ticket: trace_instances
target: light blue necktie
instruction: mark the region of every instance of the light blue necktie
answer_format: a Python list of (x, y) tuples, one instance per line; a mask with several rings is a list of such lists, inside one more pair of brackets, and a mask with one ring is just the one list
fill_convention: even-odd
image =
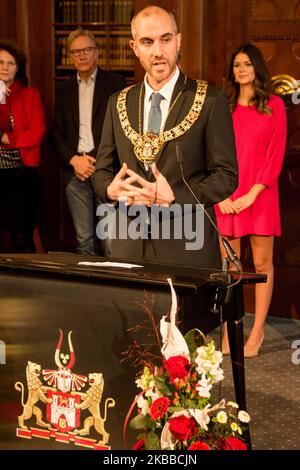
[(149, 112), (148, 121), (148, 131), (153, 131), (154, 134), (160, 134), (160, 129), (161, 125), (162, 115), (160, 107), (160, 103), (163, 98), (163, 96), (159, 93), (152, 93), (151, 98), (151, 107)]

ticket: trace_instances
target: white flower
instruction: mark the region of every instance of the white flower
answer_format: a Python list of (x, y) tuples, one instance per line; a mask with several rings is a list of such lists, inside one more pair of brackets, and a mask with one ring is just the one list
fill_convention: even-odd
[(138, 388), (144, 389), (144, 382), (143, 377), (145, 376), (142, 376), (136, 380), (135, 381), (136, 384)]
[(224, 378), (223, 371), (220, 367), (223, 358), (221, 352), (215, 350), (215, 346), (213, 340), (206, 346), (202, 346), (197, 349), (197, 356), (195, 360), (197, 366), (197, 370), (198, 374), (206, 374), (207, 377), (212, 379), (211, 384), (221, 381)]
[(214, 385), (214, 383), (222, 381), (224, 378), (224, 374), (223, 369), (219, 368), (217, 369), (213, 369), (209, 372), (212, 377), (212, 382)]
[(227, 422), (227, 418), (228, 420), (226, 412), (222, 411), (221, 411), (217, 413), (216, 417), (218, 422), (222, 424), (226, 424)]
[(144, 368), (144, 373), (142, 374), (140, 378), (138, 378), (135, 382), (137, 385), (137, 387), (142, 389), (143, 390), (148, 389), (146, 388), (152, 387), (152, 389), (155, 385), (155, 383), (153, 375), (152, 375), (147, 367)]
[(240, 410), (238, 414), (238, 418), (241, 422), (245, 423), (249, 423), (250, 421), (250, 417), (248, 413), (246, 411)]
[(207, 405), (203, 410), (197, 409), (189, 409), (189, 414), (194, 417), (194, 418), (200, 426), (201, 427), (206, 431), (208, 430), (207, 424), (209, 424), (210, 420), (210, 418), (208, 414), (209, 413), (210, 405)]
[(212, 387), (211, 380), (207, 378), (205, 374), (202, 374), (201, 378), (202, 379), (198, 381), (196, 385), (196, 389), (201, 397), (209, 398), (210, 396), (210, 390)]
[(149, 405), (148, 401), (144, 399), (142, 395), (138, 397), (137, 403), (137, 407), (141, 409), (141, 413), (144, 415), (149, 414)]
[(196, 388), (200, 396), (200, 397), (205, 398), (210, 398), (211, 395), (209, 391), (211, 387), (210, 385), (210, 388), (204, 388), (200, 386), (200, 387), (197, 386)]
[(189, 351), (188, 346), (182, 334), (176, 325), (177, 304), (177, 300), (176, 293), (173, 287), (172, 280), (171, 278), (167, 278), (171, 290), (172, 302), (170, 314), (170, 321), (166, 321), (167, 316), (163, 316), (160, 322), (160, 331), (162, 339), (163, 344), (161, 350), (163, 355), (166, 360), (173, 356), (181, 355), (187, 358), (190, 363), (190, 355)]
[(161, 436), (160, 444), (161, 450), (174, 450), (176, 441), (176, 439), (169, 429), (169, 424), (170, 423), (166, 422), (162, 431)]
[(229, 406), (233, 408), (237, 409), (239, 408), (238, 404), (232, 401), (228, 401), (227, 404)]
[(145, 396), (151, 398), (153, 403), (158, 397), (162, 396), (157, 393), (156, 393), (155, 389), (151, 388), (153, 389), (151, 389), (146, 392), (145, 391)]

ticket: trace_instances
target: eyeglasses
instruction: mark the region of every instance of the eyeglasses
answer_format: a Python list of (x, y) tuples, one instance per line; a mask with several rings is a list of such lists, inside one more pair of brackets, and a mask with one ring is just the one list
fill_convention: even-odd
[(93, 47), (89, 46), (91, 47), (87, 47), (80, 49), (74, 49), (69, 51), (74, 57), (78, 57), (82, 52), (85, 55), (90, 55), (92, 51), (96, 49), (96, 47)]
[(2, 60), (0, 60), (0, 66), (4, 66), (5, 65), (12, 68), (15, 67), (16, 67), (16, 63), (11, 61), (8, 61), (6, 62)]

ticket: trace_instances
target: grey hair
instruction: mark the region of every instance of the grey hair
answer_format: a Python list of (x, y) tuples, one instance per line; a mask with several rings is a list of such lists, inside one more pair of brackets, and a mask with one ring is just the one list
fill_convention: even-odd
[(79, 37), (84, 36), (89, 37), (96, 47), (98, 47), (97, 42), (95, 37), (90, 31), (81, 29), (80, 28), (70, 33), (67, 39), (67, 47), (69, 51), (70, 49), (70, 47), (73, 41)]

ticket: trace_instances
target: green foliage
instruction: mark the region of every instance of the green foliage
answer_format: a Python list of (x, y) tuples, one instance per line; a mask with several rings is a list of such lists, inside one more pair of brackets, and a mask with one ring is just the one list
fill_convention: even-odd
[(203, 333), (199, 330), (197, 329), (193, 329), (188, 331), (184, 337), (185, 340), (189, 349), (190, 353), (195, 353), (198, 347), (204, 346), (205, 342), (205, 337)]

